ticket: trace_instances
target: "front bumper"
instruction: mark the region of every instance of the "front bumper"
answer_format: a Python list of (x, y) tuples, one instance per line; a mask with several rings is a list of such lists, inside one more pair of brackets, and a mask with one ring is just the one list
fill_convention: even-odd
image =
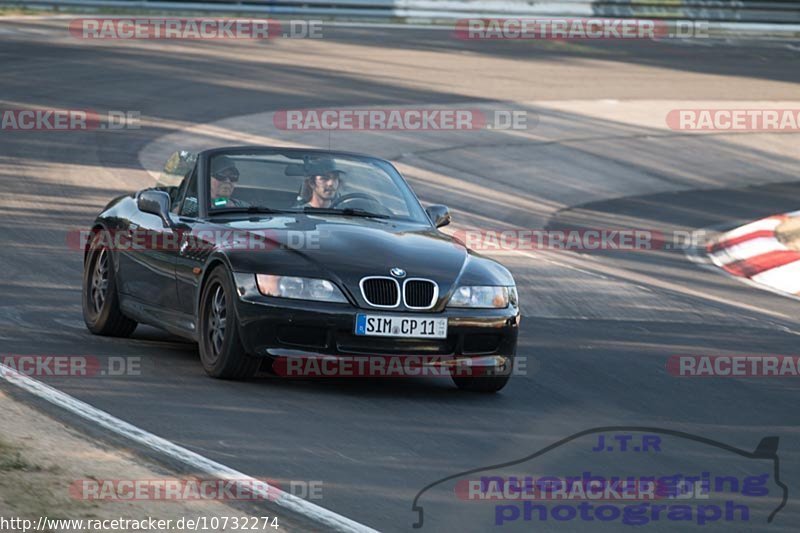
[[(286, 299), (270, 297), (245, 289), (241, 283), (237, 283), (239, 292), (236, 307), (242, 342), (247, 352), (259, 356), (272, 357), (329, 355), (337, 356), (433, 356), (442, 361), (475, 357), (475, 363), (492, 360), (491, 356), (513, 357), (516, 350), (520, 315), (518, 307), (510, 306), (504, 309), (448, 309), (443, 312), (407, 312), (399, 311), (385, 312), (375, 309), (360, 309), (351, 305)], [(446, 339), (418, 339), (360, 336), (354, 334), (356, 317), (360, 313), (395, 315), (404, 314), (417, 316), (448, 317), (448, 334)]]

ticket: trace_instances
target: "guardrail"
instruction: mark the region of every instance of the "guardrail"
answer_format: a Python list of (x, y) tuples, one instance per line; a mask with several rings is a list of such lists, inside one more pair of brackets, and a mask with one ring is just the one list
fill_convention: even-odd
[(266, 13), (270, 14), (345, 17), (367, 17), (397, 19), (447, 19), (477, 17), (599, 17), (689, 20), (786, 25), (800, 24), (800, 1), (729, 0), (452, 0), (209, 0), (202, 2), (175, 0), (0, 0), (0, 4), (55, 5), (141, 9), (211, 11)]

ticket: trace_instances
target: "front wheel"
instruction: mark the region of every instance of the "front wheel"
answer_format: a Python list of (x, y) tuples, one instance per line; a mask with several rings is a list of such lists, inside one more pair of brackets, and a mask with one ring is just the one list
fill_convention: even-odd
[(234, 307), (235, 294), (230, 278), (224, 268), (218, 267), (210, 275), (203, 289), (198, 316), (199, 349), (202, 366), (208, 375), (221, 379), (241, 380), (253, 376), (259, 365), (259, 360), (248, 355), (241, 344), (237, 319)]

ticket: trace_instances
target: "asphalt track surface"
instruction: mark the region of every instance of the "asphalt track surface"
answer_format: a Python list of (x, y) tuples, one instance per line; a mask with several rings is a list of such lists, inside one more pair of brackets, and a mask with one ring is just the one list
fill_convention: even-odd
[[(70, 38), (64, 20), (28, 20), (0, 22), (0, 102), (3, 108), (42, 107), (140, 111), (142, 128), (121, 131), (0, 133), (0, 339), (4, 354), (58, 354), (142, 357), (142, 376), (97, 379), (41, 378), (53, 386), (129, 422), (252, 476), (284, 480), (322, 480), (324, 487), (322, 506), (385, 532), (410, 530), (417, 517), (410, 507), (417, 492), (431, 482), (462, 471), (517, 459), (577, 432), (601, 426), (645, 426), (688, 432), (751, 451), (764, 436), (779, 435), (780, 474), (789, 491), (788, 504), (772, 522), (716, 523), (701, 527), (723, 530), (795, 530), (800, 510), (800, 442), (796, 379), (688, 379), (669, 376), (664, 366), (673, 354), (798, 354), (798, 302), (755, 289), (691, 262), (682, 251), (505, 254), (498, 256), (516, 276), (523, 307), (519, 354), (528, 357), (528, 374), (515, 376), (501, 394), (487, 396), (460, 393), (444, 380), (257, 380), (246, 383), (217, 382), (204, 376), (195, 347), (143, 326), (128, 340), (97, 338), (85, 331), (80, 312), (81, 254), (67, 247), (65, 232), (86, 227), (110, 197), (152, 184), (139, 152), (166, 135), (240, 116), (296, 108), (347, 106), (523, 105), (538, 114), (541, 128), (518, 140), (492, 138), (404, 140), (413, 150), (398, 148), (390, 134), (373, 134), (361, 145), (399, 162), (424, 203), (447, 203), (465, 227), (697, 229), (732, 226), (739, 222), (799, 208), (797, 134), (693, 135), (641, 124), (638, 101), (659, 102), (668, 109), (681, 106), (670, 102), (790, 102), (800, 99), (800, 57), (784, 43), (653, 43), (545, 44), (457, 41), (444, 31), (332, 28), (322, 41), (89, 43)], [(443, 493), (427, 501), (425, 530), (489, 530), (492, 516)], [(655, 457), (659, 468), (678, 472), (710, 470), (742, 475), (749, 468), (718, 450), (676, 446)], [(633, 455), (589, 453), (581, 447), (541, 458), (525, 472), (569, 473), (625, 467)], [(565, 531), (618, 530), (619, 523), (550, 520), (538, 529)], [(237, 143), (236, 131), (225, 130), (205, 142)], [(359, 140), (334, 141), (336, 148), (358, 149)], [(646, 527), (672, 531), (676, 524), (662, 521)], [(606, 109), (622, 102), (619, 114)]]

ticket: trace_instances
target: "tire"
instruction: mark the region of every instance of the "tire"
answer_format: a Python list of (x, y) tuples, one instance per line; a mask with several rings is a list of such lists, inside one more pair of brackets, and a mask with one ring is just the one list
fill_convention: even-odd
[(472, 392), (487, 393), (496, 393), (505, 387), (511, 376), (511, 368), (513, 368), (512, 359), (505, 367), (497, 372), (491, 372), (484, 375), (460, 375), (456, 373), (451, 373), (451, 378), (456, 386), (461, 390)]
[(239, 335), (239, 326), (234, 307), (235, 291), (225, 268), (217, 267), (212, 271), (203, 287), (198, 316), (199, 349), (202, 366), (208, 375), (217, 379), (242, 380), (253, 376), (260, 364), (260, 360), (247, 354), (242, 345)]
[(137, 327), (137, 322), (124, 315), (120, 309), (112, 252), (103, 242), (102, 233), (98, 232), (93, 238), (90, 250), (85, 261), (82, 288), (82, 304), (84, 321), (90, 332), (97, 335), (117, 337), (129, 337)]

